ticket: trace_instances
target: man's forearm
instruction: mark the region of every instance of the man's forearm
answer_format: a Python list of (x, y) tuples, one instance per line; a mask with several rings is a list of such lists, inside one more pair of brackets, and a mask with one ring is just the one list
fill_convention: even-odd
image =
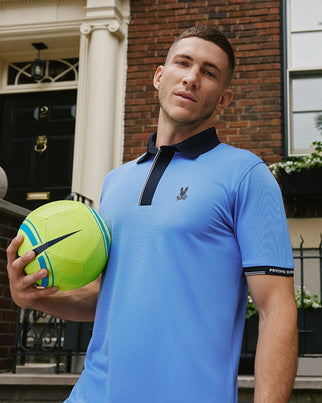
[(285, 310), (282, 309), (269, 314), (268, 317), (260, 319), (258, 344), (257, 347), (255, 365), (255, 403), (288, 403), (292, 390), (297, 369), (298, 345), (297, 314), (296, 308), (292, 307)]
[(51, 296), (39, 299), (34, 309), (44, 312), (52, 316), (62, 319), (74, 321), (94, 321), (99, 285), (99, 280), (96, 281), (86, 286), (79, 289), (68, 291), (62, 291)]

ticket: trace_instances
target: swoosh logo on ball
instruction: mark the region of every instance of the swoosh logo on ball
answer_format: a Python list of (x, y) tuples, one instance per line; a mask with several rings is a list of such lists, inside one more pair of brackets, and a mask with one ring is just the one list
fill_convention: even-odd
[(66, 238), (82, 230), (78, 230), (73, 232), (72, 232), (51, 240), (45, 243), (40, 245), (33, 249), (34, 253), (35, 251), (36, 256), (43, 252), (50, 247), (61, 241)]

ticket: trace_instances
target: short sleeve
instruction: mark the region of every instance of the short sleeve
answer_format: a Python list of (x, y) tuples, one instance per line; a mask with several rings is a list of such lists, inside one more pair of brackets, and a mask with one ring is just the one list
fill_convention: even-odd
[(234, 219), (235, 231), (240, 249), (242, 260), (242, 264), (245, 275), (266, 274), (288, 276), (293, 276), (294, 270), (294, 266), (292, 250), (281, 191), (275, 179), (267, 167), (264, 162), (260, 162), (249, 170), (240, 183), (236, 196), (234, 212)]

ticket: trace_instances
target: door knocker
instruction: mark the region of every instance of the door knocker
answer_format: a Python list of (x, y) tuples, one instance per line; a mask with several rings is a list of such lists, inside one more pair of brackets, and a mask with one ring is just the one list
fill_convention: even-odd
[(45, 135), (40, 135), (37, 137), (36, 144), (34, 147), (34, 150), (40, 155), (41, 155), (46, 151), (47, 147), (47, 136)]

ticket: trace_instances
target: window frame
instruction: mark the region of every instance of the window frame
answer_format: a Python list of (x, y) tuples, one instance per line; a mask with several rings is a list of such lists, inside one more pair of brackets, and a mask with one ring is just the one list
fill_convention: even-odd
[[(282, 19), (281, 30), (282, 73), (283, 91), (282, 95), (283, 105), (283, 124), (284, 142), (283, 144), (285, 157), (305, 155), (310, 154), (313, 150), (309, 148), (305, 149), (300, 149), (297, 151), (292, 149), (292, 143), (294, 140), (293, 124), (292, 123), (293, 119), (292, 100), (292, 83), (294, 79), (302, 77), (322, 77), (322, 66), (303, 67), (299, 68), (293, 68), (291, 64), (292, 51), (291, 42), (292, 38), (291, 27), (291, 0), (281, 0), (281, 15)], [(318, 32), (315, 29), (314, 32)]]

